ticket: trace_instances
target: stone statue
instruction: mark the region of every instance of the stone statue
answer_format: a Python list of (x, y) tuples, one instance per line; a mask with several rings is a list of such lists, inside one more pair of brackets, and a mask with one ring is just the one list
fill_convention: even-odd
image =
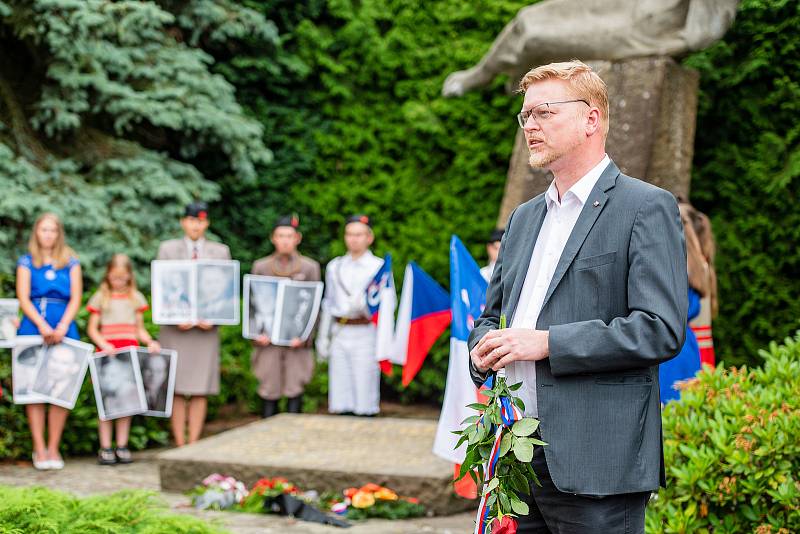
[(491, 48), (478, 64), (466, 70), (451, 73), (445, 81), (442, 92), (444, 96), (459, 96), (470, 90), (487, 85), (499, 74), (505, 73), (510, 76), (509, 84), (515, 84), (525, 72), (537, 65), (577, 58), (584, 60), (618, 60), (648, 56), (677, 56), (706, 47), (723, 36), (733, 21), (739, 0), (547, 0), (521, 9), (495, 40)]

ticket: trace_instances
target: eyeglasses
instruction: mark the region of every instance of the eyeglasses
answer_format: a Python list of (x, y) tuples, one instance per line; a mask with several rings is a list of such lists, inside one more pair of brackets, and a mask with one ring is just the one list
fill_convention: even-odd
[(559, 104), (582, 102), (588, 106), (590, 106), (589, 102), (583, 99), (577, 99), (575, 100), (553, 102), (546, 102), (538, 105), (528, 110), (524, 110), (517, 114), (517, 119), (521, 128), (524, 128), (529, 118), (533, 116), (534, 121), (541, 126), (545, 122), (552, 117), (552, 113), (548, 106)]

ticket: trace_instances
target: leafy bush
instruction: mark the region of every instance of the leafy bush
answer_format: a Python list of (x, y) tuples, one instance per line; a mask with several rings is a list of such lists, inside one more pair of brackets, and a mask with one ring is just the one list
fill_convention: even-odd
[(667, 471), (667, 488), (662, 490), (648, 508), (647, 531), (654, 533), (704, 533), (727, 534), (754, 532), (759, 534), (800, 532), (800, 331), (792, 338), (787, 338), (782, 346), (771, 342), (768, 350), (758, 352), (765, 362), (762, 367), (725, 369), (719, 365), (715, 370), (703, 372), (682, 391), (680, 402), (670, 402), (663, 411), (665, 459)]
[(105, 496), (99, 496), (80, 499), (65, 493), (40, 487), (24, 488), (0, 486), (0, 531), (10, 533), (32, 533), (55, 532), (64, 534), (94, 532), (102, 532), (107, 534), (126, 533), (167, 534), (180, 533), (213, 534), (225, 532), (214, 523), (184, 515), (179, 515), (168, 512), (167, 507), (155, 493), (143, 491), (124, 491)]

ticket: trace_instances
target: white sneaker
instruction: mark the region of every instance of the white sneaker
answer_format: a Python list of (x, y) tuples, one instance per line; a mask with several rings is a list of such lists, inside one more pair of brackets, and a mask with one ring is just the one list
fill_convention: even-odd
[(38, 460), (36, 453), (32, 453), (32, 459), (33, 465), (36, 470), (47, 470), (51, 469), (51, 464), (49, 460)]

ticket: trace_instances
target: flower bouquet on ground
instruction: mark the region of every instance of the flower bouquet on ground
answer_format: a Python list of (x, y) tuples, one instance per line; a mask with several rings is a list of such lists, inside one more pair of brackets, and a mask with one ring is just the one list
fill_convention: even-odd
[(425, 514), (425, 509), (416, 498), (400, 496), (389, 488), (370, 483), (359, 488), (349, 488), (337, 495), (328, 495), (326, 500), (330, 510), (352, 520), (356, 520), (372, 518), (401, 519), (420, 517)]
[[(454, 433), (460, 436), (456, 448), (467, 442), (466, 455), (460, 470), (458, 480), (468, 475), (476, 482), (481, 496), (476, 523), (475, 534), (516, 533), (516, 522), (513, 517), (529, 514), (529, 506), (520, 499), (521, 494), (530, 494), (530, 482), (540, 485), (531, 463), (535, 446), (543, 446), (547, 444), (533, 436), (539, 425), (539, 421), (533, 418), (524, 418), (522, 412), (525, 408), (523, 401), (512, 394), (523, 385), (519, 383), (508, 385), (506, 381), (505, 369), (501, 369), (481, 393), (487, 398), (486, 404), (474, 403), (468, 407), (480, 411), (479, 415), (468, 417), (462, 423), (467, 427)], [(501, 315), (500, 328), (506, 328), (506, 317)]]
[(241, 502), (239, 506), (239, 511), (254, 513), (265, 513), (265, 503), (274, 500), (281, 495), (286, 495), (299, 496), (305, 500), (312, 502), (316, 496), (315, 492), (309, 492), (309, 495), (301, 494), (296, 485), (281, 477), (273, 478), (262, 478), (257, 481), (249, 491), (249, 493)]
[(189, 494), (192, 499), (192, 503), (194, 507), (201, 510), (208, 509), (221, 510), (232, 509), (238, 506), (247, 497), (249, 493), (244, 483), (232, 477), (222, 475), (218, 473), (213, 473), (204, 479), (201, 484), (193, 489)]

